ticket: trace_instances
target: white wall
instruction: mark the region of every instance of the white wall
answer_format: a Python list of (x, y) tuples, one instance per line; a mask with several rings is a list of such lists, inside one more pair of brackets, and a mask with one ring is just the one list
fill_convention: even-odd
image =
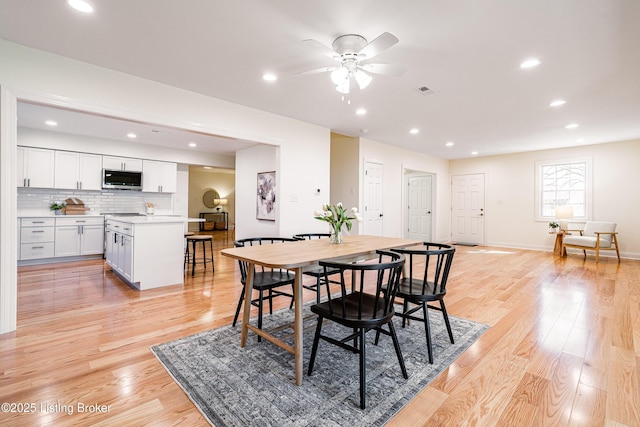
[[(364, 160), (378, 160), (384, 165), (383, 194), (384, 205), (383, 230), (384, 236), (397, 237), (403, 237), (403, 230), (407, 228), (404, 217), (404, 211), (407, 205), (406, 197), (403, 185), (403, 178), (405, 170), (423, 171), (435, 175), (436, 182), (434, 195), (433, 240), (440, 242), (450, 242), (450, 186), (449, 161), (424, 154), (414, 152), (363, 138), (360, 139), (359, 177), (363, 179)], [(363, 194), (361, 190), (360, 197), (360, 205), (363, 206)], [(363, 188), (362, 180), (359, 188)]]
[[(2, 63), (0, 70), (1, 105), (0, 116), (0, 156), (4, 180), (0, 180), (0, 254), (2, 258), (0, 277), (0, 333), (16, 329), (16, 286), (15, 249), (17, 244), (16, 227), (16, 185), (13, 171), (17, 159), (15, 149), (16, 99), (43, 103), (101, 114), (259, 142), (280, 147), (279, 191), (280, 196), (279, 231), (285, 235), (303, 230), (314, 222), (312, 214), (318, 203), (312, 189), (319, 188), (329, 191), (329, 150), (330, 138), (328, 129), (170, 86), (0, 40), (0, 56)], [(255, 176), (245, 178), (250, 184), (236, 186), (237, 200), (255, 201)], [(238, 220), (236, 225), (240, 233), (247, 233), (241, 228), (251, 223)], [(246, 215), (255, 210), (253, 206), (247, 209)]]
[(535, 221), (534, 193), (535, 161), (591, 156), (593, 162), (593, 220), (610, 221), (618, 223), (619, 243), (623, 256), (640, 258), (640, 198), (637, 188), (640, 178), (638, 163), (640, 156), (640, 141), (627, 141), (578, 147), (450, 161), (451, 174), (485, 173), (485, 237), (488, 245), (546, 250), (552, 250), (555, 237), (548, 234), (548, 221)]

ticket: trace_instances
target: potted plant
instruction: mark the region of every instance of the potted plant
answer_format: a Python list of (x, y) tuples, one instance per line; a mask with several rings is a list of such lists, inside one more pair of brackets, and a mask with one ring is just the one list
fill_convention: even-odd
[(62, 214), (62, 210), (65, 208), (65, 204), (63, 203), (57, 202), (53, 202), (49, 205), (49, 209), (53, 211), (54, 211), (55, 215), (59, 215)]
[(559, 230), (559, 225), (557, 222), (553, 221), (550, 221), (548, 225), (552, 232), (558, 232)]

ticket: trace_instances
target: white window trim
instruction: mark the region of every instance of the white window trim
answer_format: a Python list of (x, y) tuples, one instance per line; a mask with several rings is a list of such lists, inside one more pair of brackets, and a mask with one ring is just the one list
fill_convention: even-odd
[(542, 201), (541, 194), (541, 171), (542, 167), (562, 164), (577, 163), (586, 163), (586, 172), (585, 183), (586, 187), (585, 194), (585, 217), (574, 217), (575, 222), (583, 222), (591, 219), (592, 215), (592, 193), (593, 189), (592, 180), (592, 157), (579, 157), (575, 158), (566, 158), (542, 160), (535, 161), (535, 180), (534, 184), (535, 190), (535, 201), (534, 205), (535, 213), (535, 221), (550, 221), (556, 218), (552, 216), (541, 216), (542, 211), (541, 206)]

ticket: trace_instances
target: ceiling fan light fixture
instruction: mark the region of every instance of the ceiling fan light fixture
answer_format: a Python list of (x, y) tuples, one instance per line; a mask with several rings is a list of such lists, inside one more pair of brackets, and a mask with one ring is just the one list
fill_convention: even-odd
[(350, 92), (350, 79), (348, 76), (345, 78), (337, 84), (336, 85), (336, 90), (341, 93), (344, 94), (349, 94)]
[(340, 67), (332, 72), (331, 75), (331, 80), (332, 80), (334, 84), (338, 85), (342, 84), (344, 80), (348, 78), (349, 71), (344, 67)]
[(372, 77), (368, 74), (361, 70), (356, 70), (354, 74), (355, 79), (358, 85), (361, 90), (366, 88), (371, 82), (372, 81)]

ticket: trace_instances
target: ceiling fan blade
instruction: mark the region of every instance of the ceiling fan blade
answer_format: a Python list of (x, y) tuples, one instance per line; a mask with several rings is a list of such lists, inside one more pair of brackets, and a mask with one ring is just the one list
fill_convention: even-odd
[(307, 39), (302, 41), (305, 46), (318, 52), (335, 60), (339, 61), (340, 55), (332, 49), (317, 41), (313, 39)]
[(341, 66), (339, 65), (335, 65), (337, 66), (330, 66), (313, 69), (294, 73), (296, 75), (303, 75), (318, 74), (320, 73), (333, 71), (340, 68)]
[(391, 33), (385, 32), (369, 43), (362, 49), (359, 51), (358, 56), (363, 60), (372, 58), (379, 54), (388, 49), (399, 42), (399, 39)]
[(370, 64), (359, 64), (359, 67), (368, 72), (376, 74), (395, 76), (401, 76), (406, 71), (405, 67), (397, 65), (376, 63), (372, 63)]

